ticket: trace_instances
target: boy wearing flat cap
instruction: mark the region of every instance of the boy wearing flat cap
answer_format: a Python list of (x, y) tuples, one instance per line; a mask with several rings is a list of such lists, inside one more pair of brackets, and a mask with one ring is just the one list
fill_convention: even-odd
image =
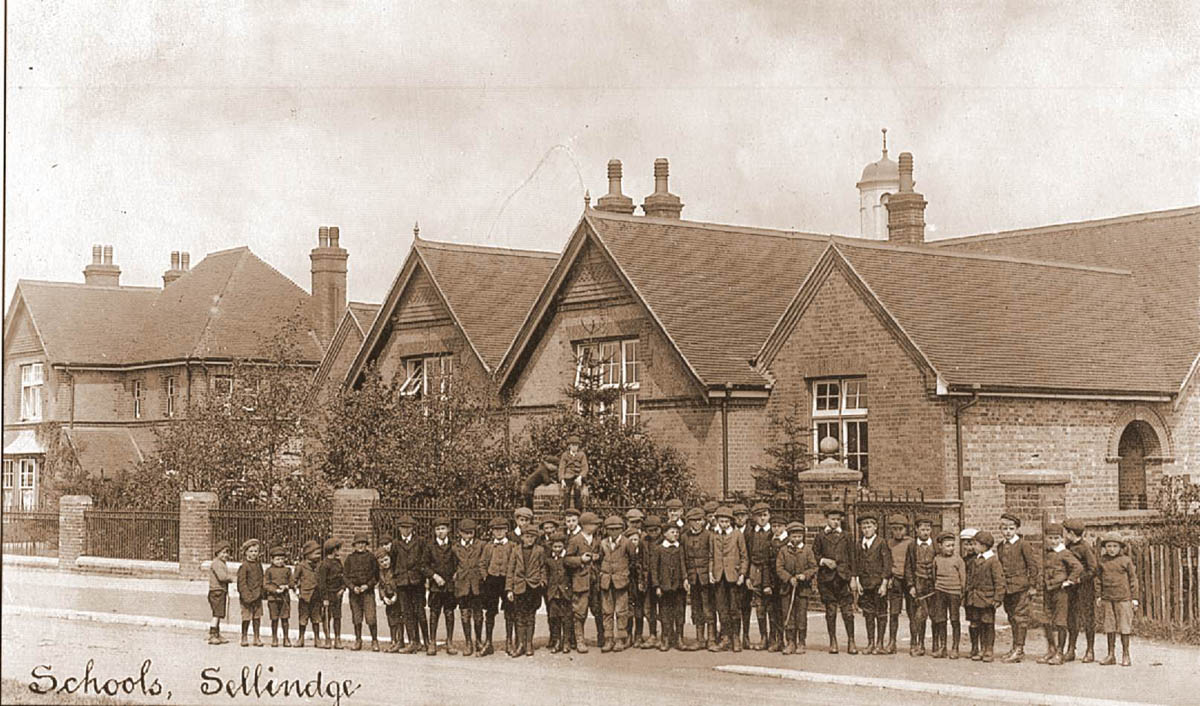
[(600, 545), (599, 587), (601, 595), (603, 631), (607, 637), (601, 648), (602, 652), (619, 652), (628, 647), (626, 628), (629, 615), (629, 591), (631, 567), (637, 563), (630, 542), (624, 535), (624, 523), (618, 515), (610, 515), (604, 524), (607, 535)]
[(1082, 566), (1074, 554), (1067, 549), (1063, 540), (1062, 525), (1052, 522), (1044, 527), (1044, 569), (1045, 589), (1044, 593), (1045, 623), (1044, 628), (1047, 641), (1047, 653), (1037, 660), (1039, 664), (1062, 665), (1066, 640), (1068, 598), (1066, 589), (1078, 584), (1082, 571)]
[(910, 622), (910, 656), (923, 656), (925, 652), (925, 633), (930, 611), (929, 601), (935, 594), (933, 579), (934, 562), (937, 552), (932, 536), (933, 521), (926, 517), (918, 517), (916, 521), (916, 537), (909, 546), (905, 564), (905, 575), (912, 604), (912, 616)]
[(513, 521), (514, 527), (509, 533), (509, 540), (517, 546), (521, 546), (521, 536), (527, 532), (532, 532), (532, 522), (534, 515), (532, 510), (527, 507), (519, 507), (514, 510), (513, 515)]
[(825, 608), (826, 625), (829, 638), (829, 654), (838, 654), (837, 633), (837, 616), (840, 609), (847, 636), (847, 653), (853, 655), (858, 653), (854, 640), (853, 598), (850, 586), (850, 578), (854, 575), (853, 560), (853, 541), (842, 528), (844, 512), (838, 504), (831, 504), (824, 508), (827, 525), (817, 535), (813, 545), (813, 551), (818, 563), (817, 582), (819, 595)]
[(656, 559), (655, 555), (661, 546), (662, 538), (662, 520), (656, 515), (650, 515), (644, 519), (642, 530), (643, 535), (639, 548), (639, 562), (638, 573), (642, 586), (642, 598), (641, 615), (647, 620), (649, 637), (637, 644), (638, 648), (647, 649), (656, 647), (658, 642), (659, 598), (654, 581), (653, 565)]
[(271, 565), (265, 570), (264, 581), (272, 632), (272, 647), (279, 647), (278, 631), (281, 621), (283, 630), (283, 647), (290, 647), (291, 643), (288, 637), (289, 627), (290, 603), (288, 591), (292, 584), (292, 572), (286, 564), (286, 553), (282, 546), (271, 547), (270, 554)]
[(220, 621), (226, 617), (226, 613), (228, 594), (228, 585), (233, 579), (228, 569), (227, 562), (231, 557), (231, 547), (229, 542), (222, 540), (217, 543), (214, 553), (214, 557), (210, 563), (208, 600), (212, 615), (212, 620), (209, 630), (208, 644), (224, 644), (228, 642), (220, 633)]
[(428, 549), (423, 539), (415, 535), (415, 520), (411, 515), (405, 514), (399, 517), (397, 523), (398, 535), (393, 542), (392, 555), (393, 579), (405, 619), (409, 642), (400, 652), (404, 654), (414, 654), (423, 648), (420, 637), (422, 633), (428, 634), (428, 625), (422, 605), (426, 579), (430, 578), (428, 555)]
[(471, 518), (464, 518), (458, 522), (459, 539), (454, 545), (456, 567), (453, 578), (454, 592), (455, 598), (460, 608), (460, 615), (466, 642), (464, 656), (471, 656), (483, 650), (482, 639), (484, 622), (483, 585), (486, 570), (482, 562), (484, 542), (476, 540), (476, 524)]
[[(680, 541), (683, 547), (687, 571), (687, 579), (690, 585), (691, 618), (696, 632), (696, 644), (683, 647), (687, 652), (712, 647), (716, 640), (716, 632), (713, 589), (710, 579), (709, 564), (711, 549), (712, 533), (704, 527), (705, 517), (703, 509), (694, 507), (687, 511), (687, 528)], [(682, 643), (683, 637), (681, 633), (680, 638)]]
[(550, 634), (549, 650), (553, 653), (567, 653), (572, 649), (574, 627), (571, 602), (572, 593), (565, 560), (567, 539), (565, 533), (557, 530), (550, 535), (547, 542), (548, 552), (545, 559), (546, 591), (545, 596)]
[[(630, 554), (631, 562), (629, 570), (629, 618), (627, 628), (631, 647), (643, 648), (645, 643), (643, 632), (643, 623), (648, 573), (644, 568), (643, 553), (646, 549), (643, 540), (641, 511), (631, 510), (625, 514), (627, 526), (624, 535), (630, 546)], [(637, 526), (632, 525), (635, 518)], [(636, 516), (630, 514), (636, 512)]]
[(448, 517), (443, 516), (434, 519), (434, 540), (429, 544), (428, 555), (430, 579), (428, 595), (429, 617), (429, 640), (426, 653), (431, 656), (437, 653), (437, 637), (439, 620), (444, 614), (446, 625), (446, 652), (450, 655), (458, 655), (453, 645), (454, 627), (454, 613), (457, 606), (453, 581), (457, 566), (454, 543), (450, 536), (451, 523)]
[(818, 565), (812, 550), (805, 544), (805, 528), (802, 522), (795, 521), (787, 526), (787, 541), (777, 555), (775, 567), (782, 591), (781, 599), (786, 605), (783, 621), (787, 644), (782, 654), (805, 654), (806, 650), (808, 597), (812, 580), (816, 576)]
[(253, 624), (254, 646), (263, 646), (260, 637), (260, 627), (262, 615), (262, 603), (264, 596), (264, 572), (260, 559), (261, 543), (256, 539), (249, 539), (241, 547), (243, 559), (237, 573), (237, 584), (242, 616), (242, 633), (241, 646), (248, 646), (247, 635), (249, 627)]
[(323, 630), (326, 636), (324, 649), (343, 649), (341, 641), (342, 597), (346, 589), (343, 565), (337, 554), (343, 544), (338, 538), (328, 538), (323, 545), (324, 557), (318, 567), (318, 588), (322, 609)]
[(908, 585), (905, 576), (905, 567), (909, 547), (913, 541), (908, 535), (908, 519), (904, 514), (894, 513), (888, 517), (889, 538), (888, 544), (892, 559), (892, 563), (888, 584), (888, 623), (889, 633), (883, 654), (895, 654), (899, 623), (899, 617), (902, 610), (907, 614), (911, 634), (913, 627), (913, 600), (908, 591)]
[(1063, 523), (1067, 547), (1079, 561), (1083, 568), (1079, 583), (1068, 588), (1067, 652), (1064, 656), (1064, 662), (1070, 662), (1075, 660), (1078, 634), (1081, 630), (1085, 633), (1086, 651), (1081, 663), (1094, 662), (1095, 617), (1095, 583), (1098, 570), (1099, 559), (1091, 544), (1084, 537), (1086, 527), (1083, 521), (1076, 519), (1069, 519)]
[(579, 654), (586, 654), (585, 625), (590, 606), (597, 630), (597, 645), (604, 646), (603, 614), (601, 606), (599, 582), (600, 547), (601, 539), (596, 533), (600, 523), (599, 518), (593, 512), (584, 512), (580, 517), (580, 531), (568, 540), (564, 561), (570, 576), (576, 648)]
[(709, 580), (714, 586), (714, 596), (722, 633), (720, 641), (708, 649), (713, 652), (731, 648), (733, 652), (740, 652), (742, 648), (741, 615), (739, 606), (749, 562), (745, 539), (742, 533), (732, 526), (733, 514), (729, 507), (722, 506), (716, 511), (717, 531), (712, 535), (709, 568)]
[[(679, 527), (672, 523), (667, 525), (663, 538), (650, 554), (650, 580), (648, 584), (661, 606), (663, 628), (659, 648), (662, 652), (673, 648), (683, 650), (683, 639), (684, 615), (686, 594), (690, 586), (684, 548), (679, 539)], [(651, 520), (659, 519), (652, 515)]]
[(558, 470), (558, 478), (562, 492), (564, 507), (570, 507), (583, 508), (582, 495), (582, 489), (589, 469), (587, 456), (581, 447), (581, 439), (573, 434), (568, 437), (567, 448), (559, 457)]
[(934, 644), (932, 658), (947, 658), (947, 621), (949, 621), (953, 636), (952, 648), (948, 655), (952, 659), (958, 659), (961, 633), (960, 619), (960, 608), (966, 587), (967, 577), (966, 565), (956, 546), (956, 536), (951, 532), (942, 532), (937, 536), (938, 554), (934, 560), (934, 595), (930, 602)]
[(505, 586), (510, 554), (515, 545), (508, 537), (508, 523), (498, 516), (490, 522), (491, 538), (483, 547), (480, 561), (483, 568), (483, 601), (485, 612), (487, 642), (479, 656), (487, 656), (494, 653), (493, 636), (497, 612), (503, 611), (506, 637), (505, 652), (511, 656), (514, 649), (513, 635), (515, 628), (513, 621), (513, 606), (507, 597)]
[(351, 617), (356, 640), (352, 648), (356, 651), (363, 649), (362, 630), (364, 619), (367, 624), (372, 640), (371, 650), (375, 652), (379, 652), (375, 595), (374, 589), (379, 579), (379, 566), (374, 554), (369, 551), (369, 536), (365, 533), (356, 533), (353, 538), (352, 551), (343, 562), (345, 579), (348, 589)]
[(858, 521), (861, 538), (856, 544), (853, 562), (852, 592), (859, 595), (859, 604), (864, 616), (868, 641), (865, 651), (867, 655), (884, 653), (883, 640), (886, 631), (888, 611), (887, 601), (888, 579), (892, 569), (892, 559), (889, 547), (884, 539), (878, 536), (878, 516), (869, 510), (859, 514)]
[(1006, 592), (1003, 605), (1012, 629), (1012, 647), (1000, 660), (1006, 663), (1019, 663), (1024, 655), (1025, 640), (1031, 617), (1031, 601), (1039, 583), (1040, 570), (1038, 558), (1032, 545), (1023, 539), (1018, 532), (1021, 522), (1020, 518), (1010, 513), (1003, 513), (1000, 522), (1002, 538), (995, 550), (1005, 572)]
[(1003, 602), (1005, 591), (1005, 572), (993, 548), (994, 541), (990, 532), (980, 531), (975, 534), (973, 539), (976, 555), (968, 568), (965, 595), (966, 612), (972, 646), (971, 659), (976, 661), (993, 662), (995, 609)]
[(687, 528), (687, 524), (684, 518), (684, 506), (681, 500), (677, 498), (672, 498), (667, 501), (665, 506), (667, 514), (667, 518), (664, 523), (664, 527), (668, 524), (675, 524), (679, 529), (681, 537)]
[(533, 641), (536, 613), (546, 581), (545, 556), (543, 547), (538, 542), (534, 531), (528, 530), (522, 533), (519, 545), (510, 550), (508, 567), (505, 579), (505, 588), (508, 600), (514, 606), (515, 628), (514, 648), (511, 653), (511, 657), (527, 656), (532, 657), (534, 653)]
[(305, 647), (304, 641), (308, 623), (312, 622), (313, 634), (313, 647), (319, 647), (320, 601), (317, 572), (320, 559), (320, 545), (311, 539), (306, 541), (301, 550), (301, 559), (296, 565), (293, 575), (293, 590), (297, 593), (298, 605), (298, 640), (295, 647)]
[(1102, 553), (1099, 559), (1099, 575), (1100, 591), (1099, 604), (1102, 629), (1106, 634), (1108, 651), (1106, 658), (1099, 663), (1103, 666), (1115, 665), (1115, 637), (1120, 633), (1123, 654), (1121, 666), (1131, 666), (1130, 651), (1130, 636), (1132, 632), (1134, 609), (1138, 604), (1136, 597), (1139, 591), (1136, 569), (1130, 556), (1122, 552), (1124, 541), (1115, 533), (1107, 533), (1101, 539)]
[[(757, 609), (757, 622), (762, 642), (752, 647), (756, 650), (781, 651), (782, 630), (777, 591), (778, 587), (775, 569), (776, 557), (780, 544), (775, 541), (775, 533), (771, 523), (770, 507), (764, 502), (756, 502), (751, 509), (754, 520), (753, 526), (746, 530), (745, 537), (749, 561), (745, 594), (750, 597), (748, 605)], [(744, 613), (743, 639), (748, 640), (749, 610)], [(747, 640), (746, 647), (751, 646)]]

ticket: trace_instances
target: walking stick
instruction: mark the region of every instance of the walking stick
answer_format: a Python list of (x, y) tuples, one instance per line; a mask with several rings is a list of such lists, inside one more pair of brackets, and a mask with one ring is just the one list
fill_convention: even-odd
[(784, 626), (786, 626), (790, 619), (790, 615), (792, 611), (794, 605), (795, 597), (799, 590), (799, 584), (792, 587), (792, 596), (789, 603), (788, 610), (786, 614), (784, 622)]

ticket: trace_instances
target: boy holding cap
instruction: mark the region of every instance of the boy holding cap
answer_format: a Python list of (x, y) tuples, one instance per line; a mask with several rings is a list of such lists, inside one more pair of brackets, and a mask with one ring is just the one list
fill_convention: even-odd
[(482, 636), (484, 620), (482, 590), (484, 575), (482, 564), (483, 542), (476, 541), (476, 524), (471, 518), (463, 518), (458, 524), (460, 539), (454, 546), (456, 568), (453, 579), (455, 598), (460, 608), (460, 615), (466, 642), (465, 656), (476, 654), (476, 648), (482, 653)]
[[(323, 627), (326, 637), (324, 649), (344, 649), (340, 639), (342, 614), (342, 596), (346, 587), (343, 566), (337, 554), (342, 545), (341, 539), (328, 538), (323, 545), (324, 557), (318, 567), (318, 592), (320, 596)], [(332, 620), (332, 632), (330, 623)]]
[(1025, 541), (1018, 532), (1021, 522), (1020, 518), (1010, 513), (1003, 513), (1000, 523), (1003, 539), (995, 550), (1005, 572), (1006, 593), (1003, 604), (1013, 633), (1011, 649), (1000, 660), (1006, 663), (1019, 663), (1024, 655), (1025, 640), (1031, 616), (1031, 601), (1039, 582), (1040, 569), (1038, 559), (1031, 544)]
[(909, 545), (905, 568), (905, 574), (912, 605), (912, 617), (910, 621), (910, 656), (922, 656), (926, 653), (924, 640), (927, 620), (929, 616), (929, 599), (934, 596), (933, 569), (934, 561), (937, 551), (932, 539), (932, 519), (920, 516), (916, 521), (916, 539)]
[(558, 472), (558, 478), (562, 492), (564, 507), (571, 507), (582, 508), (582, 488), (589, 469), (587, 455), (581, 448), (581, 439), (573, 434), (568, 437), (567, 448), (559, 457)]
[(572, 602), (576, 648), (579, 654), (587, 654), (585, 627), (589, 605), (596, 624), (598, 645), (603, 646), (603, 622), (600, 601), (599, 577), (600, 539), (595, 533), (600, 523), (595, 513), (585, 512), (579, 517), (580, 531), (568, 540), (564, 562), (569, 572), (573, 597)]
[(993, 537), (988, 531), (980, 531), (973, 536), (976, 554), (968, 570), (965, 596), (966, 610), (972, 644), (971, 660), (993, 662), (995, 609), (1003, 602), (1005, 591), (1005, 573), (993, 548)]
[[(683, 630), (686, 593), (690, 587), (684, 549), (679, 540), (679, 527), (672, 523), (667, 525), (663, 538), (650, 554), (650, 585), (657, 601), (661, 602), (663, 629), (659, 649), (664, 652), (672, 648), (683, 650)], [(652, 515), (651, 520), (658, 519)], [(653, 621), (650, 626), (653, 632)]]
[(1115, 664), (1115, 636), (1120, 633), (1123, 654), (1121, 666), (1131, 666), (1130, 651), (1130, 639), (1133, 623), (1133, 610), (1139, 603), (1134, 597), (1139, 590), (1135, 566), (1129, 555), (1122, 553), (1123, 542), (1118, 534), (1108, 533), (1101, 538), (1102, 553), (1099, 559), (1100, 606), (1102, 629), (1106, 633), (1108, 652), (1101, 665), (1108, 666)]
[(951, 532), (941, 532), (937, 538), (939, 554), (934, 558), (934, 595), (931, 601), (934, 644), (932, 658), (947, 658), (947, 620), (951, 625), (953, 636), (953, 646), (948, 656), (952, 659), (958, 659), (961, 633), (960, 618), (960, 608), (967, 581), (967, 570), (966, 565), (956, 546), (956, 536)]
[(1078, 583), (1083, 567), (1073, 553), (1067, 550), (1062, 538), (1063, 533), (1062, 526), (1056, 522), (1045, 525), (1044, 534), (1045, 549), (1043, 562), (1045, 582), (1044, 605), (1046, 615), (1044, 628), (1047, 641), (1047, 653), (1036, 661), (1040, 664), (1063, 665), (1063, 652), (1065, 647), (1068, 603), (1067, 588)]
[(1077, 638), (1081, 629), (1085, 632), (1086, 652), (1081, 662), (1089, 663), (1094, 661), (1095, 616), (1095, 581), (1098, 570), (1098, 558), (1095, 551), (1089, 542), (1084, 539), (1085, 524), (1079, 519), (1069, 519), (1063, 524), (1067, 547), (1079, 561), (1083, 568), (1079, 583), (1068, 588), (1067, 652), (1064, 658), (1065, 662), (1074, 661)]
[(231, 547), (229, 542), (223, 540), (218, 542), (215, 548), (214, 557), (210, 564), (208, 600), (212, 615), (208, 641), (209, 644), (224, 644), (228, 642), (220, 633), (220, 622), (226, 615), (228, 592), (228, 586), (232, 579), (227, 566), (227, 562), (231, 557)]
[(320, 545), (314, 540), (310, 539), (305, 542), (301, 551), (301, 559), (296, 565), (293, 575), (293, 587), (298, 599), (298, 640), (295, 647), (304, 647), (304, 641), (307, 625), (311, 620), (313, 632), (313, 647), (319, 647), (320, 602), (317, 571), (320, 560)]
[[(692, 622), (696, 631), (696, 644), (683, 647), (686, 651), (693, 651), (710, 647), (716, 639), (715, 620), (713, 605), (713, 587), (710, 581), (709, 560), (711, 549), (712, 534), (704, 527), (705, 515), (701, 508), (694, 507), (687, 511), (687, 530), (682, 535), (681, 543), (683, 547), (687, 572), (687, 579), (690, 585), (691, 607)], [(680, 638), (682, 643), (683, 637), (681, 633)]]
[(602, 652), (623, 651), (627, 646), (626, 627), (629, 615), (629, 598), (630, 570), (637, 560), (632, 553), (631, 544), (624, 535), (624, 523), (618, 515), (607, 516), (604, 524), (607, 535), (600, 545), (599, 587), (601, 595), (603, 632), (608, 637), (601, 647)]
[(767, 503), (759, 501), (751, 508), (755, 524), (744, 534), (749, 560), (749, 567), (744, 594), (751, 597), (746, 603), (747, 609), (743, 614), (743, 619), (746, 623), (743, 628), (743, 638), (748, 640), (749, 607), (757, 606), (757, 620), (762, 642), (753, 648), (757, 650), (781, 651), (782, 629), (777, 590), (777, 579), (775, 569), (776, 557), (780, 544), (775, 541), (775, 534), (772, 527), (770, 509)]
[(450, 655), (458, 655), (453, 645), (454, 625), (454, 612), (457, 605), (453, 582), (457, 567), (457, 560), (453, 541), (450, 537), (450, 518), (442, 516), (434, 520), (434, 540), (429, 546), (428, 554), (430, 579), (428, 596), (429, 616), (429, 638), (427, 654), (432, 656), (437, 654), (437, 634), (440, 617), (444, 615), (446, 624), (446, 652)]
[(344, 573), (346, 584), (349, 588), (349, 600), (352, 622), (355, 635), (355, 642), (352, 649), (358, 651), (362, 649), (362, 625), (365, 619), (372, 638), (372, 651), (379, 652), (377, 629), (376, 606), (374, 591), (379, 579), (379, 566), (374, 554), (369, 551), (369, 536), (365, 533), (356, 533), (353, 539), (352, 551), (344, 561)]
[(397, 519), (398, 538), (394, 541), (392, 551), (392, 563), (393, 579), (405, 619), (409, 642), (400, 652), (404, 654), (412, 654), (422, 649), (420, 634), (428, 634), (428, 625), (421, 605), (425, 589), (425, 581), (429, 577), (427, 548), (423, 540), (415, 535), (415, 520), (410, 514), (403, 514)]
[(286, 565), (286, 553), (282, 546), (273, 546), (270, 552), (271, 565), (265, 570), (264, 581), (269, 613), (272, 629), (272, 647), (279, 647), (278, 631), (281, 621), (283, 630), (283, 647), (291, 647), (288, 635), (289, 629), (290, 601), (288, 591), (292, 583), (292, 572)]
[(256, 539), (249, 539), (241, 547), (243, 559), (237, 573), (237, 584), (242, 617), (242, 633), (241, 646), (248, 646), (247, 634), (249, 628), (253, 623), (254, 646), (263, 646), (260, 637), (260, 626), (262, 614), (262, 603), (264, 595), (264, 573), (260, 558), (261, 543)]
[(902, 608), (907, 615), (911, 634), (913, 627), (913, 601), (908, 592), (908, 586), (905, 576), (905, 566), (909, 547), (913, 540), (908, 535), (908, 520), (904, 515), (896, 513), (888, 517), (889, 535), (888, 544), (892, 559), (892, 563), (888, 583), (888, 622), (889, 632), (887, 644), (882, 654), (895, 654), (899, 623), (899, 617)]
[(513, 652), (513, 635), (515, 628), (512, 619), (513, 605), (507, 598), (505, 586), (511, 549), (515, 546), (508, 538), (508, 523), (503, 519), (498, 517), (491, 520), (490, 527), (492, 536), (490, 541), (484, 544), (480, 561), (484, 570), (483, 585), (483, 600), (485, 612), (487, 643), (479, 656), (486, 656), (494, 653), (493, 639), (496, 616), (499, 611), (503, 609), (506, 637), (505, 652), (511, 656)]
[(843, 530), (841, 524), (845, 513), (838, 504), (830, 504), (824, 509), (827, 525), (817, 535), (812, 548), (818, 563), (817, 581), (819, 594), (825, 609), (830, 654), (838, 654), (837, 633), (837, 616), (840, 609), (847, 636), (847, 653), (853, 655), (857, 654), (854, 638), (853, 598), (850, 588), (850, 579), (854, 574), (853, 564), (853, 542)]
[(859, 595), (859, 606), (864, 616), (868, 641), (865, 651), (867, 655), (884, 653), (883, 639), (886, 632), (888, 611), (887, 600), (888, 578), (892, 570), (892, 558), (887, 542), (878, 536), (878, 516), (874, 512), (865, 510), (858, 517), (861, 540), (856, 543), (853, 564), (855, 570), (852, 579), (852, 591)]
[(784, 621), (787, 645), (782, 654), (805, 654), (807, 630), (807, 599), (813, 578), (817, 572), (817, 562), (812, 550), (804, 544), (805, 530), (803, 523), (796, 521), (787, 526), (787, 542), (780, 550), (776, 559), (776, 571), (781, 583), (781, 600), (786, 602)]
[(749, 563), (744, 535), (732, 526), (733, 514), (730, 508), (721, 505), (715, 513), (718, 523), (716, 532), (712, 535), (709, 568), (709, 580), (715, 586), (714, 593), (716, 608), (719, 615), (722, 633), (719, 643), (710, 646), (709, 650), (714, 652), (731, 647), (733, 652), (741, 652), (742, 642), (740, 600)]

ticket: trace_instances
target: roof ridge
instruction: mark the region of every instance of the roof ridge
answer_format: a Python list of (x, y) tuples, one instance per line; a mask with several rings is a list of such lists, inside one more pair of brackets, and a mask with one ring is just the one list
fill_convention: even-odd
[(18, 287), (23, 284), (31, 284), (41, 286), (50, 286), (68, 288), (89, 289), (111, 291), (137, 291), (160, 292), (163, 288), (149, 285), (122, 285), (116, 286), (71, 282), (47, 280), (27, 279), (20, 279), (16, 282)]
[(792, 239), (815, 240), (823, 240), (835, 237), (853, 237), (830, 233), (825, 234), (793, 230), (775, 229), (679, 219), (618, 214), (590, 209), (585, 217), (634, 223), (643, 223), (700, 229), (704, 230), (728, 232)]
[(251, 249), (246, 245), (242, 245), (206, 253), (202, 260), (213, 256), (229, 254), (238, 251), (248, 251)]
[(186, 355), (190, 357), (195, 356), (213, 324), (214, 316), (214, 310), (218, 310), (228, 288), (235, 275), (245, 262), (245, 254), (250, 252), (248, 247), (242, 247), (245, 251), (226, 277), (214, 299), (212, 306), (208, 307), (204, 325)]
[(473, 252), (486, 251), (490, 254), (506, 254), (516, 256), (547, 258), (558, 258), (559, 252), (523, 248), (442, 241), (435, 241), (422, 238), (414, 243), (414, 247), (428, 247), (434, 249)]
[(852, 247), (919, 254), (929, 256), (1004, 262), (1044, 267), (1058, 268), (1124, 276), (1132, 276), (1132, 271), (1124, 269), (1057, 261), (1023, 258), (999, 254), (968, 252), (942, 249), (934, 247), (902, 244), (895, 244), (879, 241), (870, 241), (840, 236), (830, 237), (831, 242)]
[(1095, 227), (1150, 220), (1155, 220), (1200, 215), (1200, 205), (1136, 213), (1096, 219), (1090, 219), (1016, 229), (971, 234), (940, 239), (928, 242), (937, 246), (959, 243), (966, 241), (976, 241), (1079, 229), (1083, 227)]
[(359, 301), (349, 301), (347, 305), (348, 307), (352, 306), (367, 307), (379, 307), (382, 305), (379, 303), (375, 303)]

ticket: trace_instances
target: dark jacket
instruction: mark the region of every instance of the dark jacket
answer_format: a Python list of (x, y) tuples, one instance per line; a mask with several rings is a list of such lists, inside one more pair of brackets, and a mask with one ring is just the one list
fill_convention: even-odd
[(792, 577), (798, 577), (798, 587), (802, 589), (811, 584), (812, 579), (816, 575), (818, 566), (816, 557), (811, 549), (805, 544), (795, 548), (790, 543), (784, 545), (780, 550), (776, 559), (776, 573), (780, 580), (781, 584), (790, 584)]
[(535, 543), (527, 551), (525, 547), (519, 546), (509, 551), (509, 562), (506, 575), (505, 588), (517, 595), (545, 586), (546, 578), (545, 559), (544, 548)]
[[(286, 601), (289, 597), (286, 589), (292, 587), (293, 575), (292, 571), (288, 566), (278, 567), (271, 565), (266, 570), (264, 574), (264, 580), (266, 596), (269, 600)], [(282, 592), (277, 592), (282, 586), (285, 590)]]
[[(830, 581), (836, 576), (848, 581), (850, 577), (854, 575), (853, 563), (853, 539), (846, 530), (835, 532), (826, 527), (817, 533), (812, 547), (813, 553), (818, 563), (818, 569), (817, 576), (818, 582)], [(836, 569), (831, 569), (819, 565), (820, 561), (825, 558), (833, 559), (836, 563)]]
[(661, 588), (664, 592), (680, 590), (684, 589), (684, 582), (688, 576), (688, 568), (685, 561), (685, 551), (682, 543), (677, 542), (669, 547), (662, 539), (651, 553), (652, 557), (650, 583), (652, 589)]
[(318, 583), (317, 570), (317, 565), (310, 564), (308, 560), (303, 560), (297, 564), (293, 573), (293, 583), (297, 590), (299, 599), (307, 602), (314, 600), (314, 595), (319, 601), (319, 596), (317, 592)]
[(713, 534), (710, 541), (710, 560), (709, 571), (714, 579), (718, 582), (723, 581), (736, 582), (739, 577), (745, 577), (748, 570), (749, 562), (745, 539), (741, 532), (735, 528), (731, 528), (727, 534), (719, 531)]
[(882, 583), (889, 578), (892, 571), (892, 558), (890, 548), (884, 538), (876, 535), (869, 549), (863, 549), (863, 540), (858, 540), (855, 544), (855, 556), (853, 562), (855, 570), (855, 574), (864, 590), (877, 590)]
[(986, 557), (982, 554), (975, 557), (972, 563), (968, 566), (965, 596), (965, 603), (968, 607), (983, 608), (993, 608), (1002, 604), (1006, 589), (1006, 579), (1004, 570), (998, 558), (994, 554)]
[(560, 556), (555, 556), (549, 549), (544, 560), (546, 579), (546, 600), (562, 599), (567, 600), (571, 599), (572, 595), (565, 559), (565, 552)]
[(455, 551), (456, 542), (449, 537), (445, 546), (440, 546), (435, 538), (428, 543), (428, 575), (432, 578), (435, 573), (446, 582), (444, 586), (438, 586), (436, 581), (430, 581), (429, 589), (431, 592), (450, 591), (454, 590), (454, 576), (458, 564)]
[(506, 541), (498, 543), (493, 539), (486, 542), (482, 549), (480, 560), (480, 565), (483, 571), (485, 578), (491, 576), (506, 576), (511, 552), (516, 545), (511, 541)]
[(653, 566), (656, 559), (656, 553), (662, 546), (663, 539), (660, 534), (657, 540), (651, 538), (647, 535), (643, 535), (639, 548), (638, 559), (639, 563), (638, 570), (639, 590), (652, 592), (655, 587), (653, 572)]
[(572, 481), (575, 477), (586, 478), (588, 471), (588, 461), (586, 455), (581, 448), (573, 457), (569, 450), (564, 451), (560, 457), (559, 462), (559, 481), (562, 482)]
[(749, 563), (747, 577), (747, 587), (754, 591), (758, 591), (764, 588), (774, 589), (776, 583), (775, 560), (780, 545), (774, 538), (772, 529), (768, 528), (762, 530), (756, 525), (749, 525), (744, 535), (748, 556)]
[(1075, 584), (1079, 584), (1083, 569), (1082, 565), (1072, 552), (1065, 548), (1060, 551), (1056, 551), (1052, 548), (1047, 548), (1044, 552), (1044, 569), (1045, 589), (1050, 590), (1060, 589), (1063, 583), (1068, 580)]
[(346, 589), (342, 562), (337, 557), (328, 557), (320, 562), (317, 572), (318, 576), (318, 591), (320, 600), (336, 601), (340, 599), (340, 593)]
[(484, 542), (475, 539), (468, 545), (464, 545), (461, 539), (453, 544), (457, 564), (453, 579), (455, 596), (459, 598), (472, 595), (482, 595), (481, 585), (484, 577), (481, 561)]
[(631, 579), (631, 569), (637, 561), (630, 541), (625, 536), (618, 536), (615, 541), (610, 538), (606, 538), (600, 542), (599, 548), (601, 556), (599, 570), (599, 585), (602, 590), (611, 588), (620, 590), (629, 587)]
[(1139, 587), (1135, 565), (1130, 557), (1124, 553), (1114, 557), (1102, 555), (1099, 559), (1100, 595), (1101, 600), (1116, 601), (1126, 601), (1137, 597), (1139, 593)]
[(920, 543), (917, 538), (913, 538), (907, 548), (905, 563), (905, 580), (909, 586), (915, 586), (918, 581), (932, 588), (935, 573), (934, 560), (938, 552), (936, 544), (931, 538), (928, 545)]
[(1039, 585), (1039, 563), (1032, 545), (1019, 536), (1015, 544), (1001, 539), (995, 551), (1003, 567), (1005, 576), (1005, 584), (1007, 593), (1018, 593)]
[(709, 573), (712, 534), (707, 530), (702, 528), (698, 533), (692, 533), (689, 527), (681, 536), (679, 541), (684, 550), (686, 564), (689, 581), (694, 585), (706, 585), (710, 584)]
[(393, 578), (398, 587), (418, 585), (423, 585), (425, 579), (430, 576), (428, 568), (428, 550), (425, 541), (414, 534), (407, 543), (398, 537), (393, 542), (391, 553)]
[(352, 551), (343, 561), (343, 568), (346, 585), (351, 588), (366, 585), (368, 590), (373, 589), (378, 582), (379, 574), (379, 564), (373, 553), (365, 551)]
[(240, 566), (237, 573), (237, 585), (240, 602), (248, 605), (262, 600), (264, 596), (264, 571), (262, 565), (258, 561), (253, 562), (243, 561)]
[[(592, 583), (598, 581), (600, 557), (600, 544), (601, 540), (599, 534), (594, 534), (590, 545), (585, 539), (584, 533), (580, 532), (572, 536), (568, 542), (565, 559), (565, 563), (570, 573), (572, 590), (577, 593), (589, 591)], [(585, 553), (592, 555), (592, 560), (588, 563), (582, 562), (582, 557)]]
[(1089, 542), (1085, 539), (1081, 539), (1073, 544), (1068, 544), (1068, 548), (1080, 562), (1083, 568), (1080, 580), (1080, 585), (1091, 585), (1096, 579), (1098, 573), (1099, 563), (1099, 558), (1095, 550)]

